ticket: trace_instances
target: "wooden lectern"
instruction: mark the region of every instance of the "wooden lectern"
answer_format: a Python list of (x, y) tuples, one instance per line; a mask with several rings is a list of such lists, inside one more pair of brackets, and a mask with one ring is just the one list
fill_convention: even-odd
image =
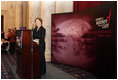
[(17, 66), (16, 71), (20, 78), (25, 79), (37, 78), (41, 78), (40, 75), (40, 58), (39, 45), (34, 42), (33, 41), (33, 31), (31, 30), (17, 30), (16, 44), (17, 60)]

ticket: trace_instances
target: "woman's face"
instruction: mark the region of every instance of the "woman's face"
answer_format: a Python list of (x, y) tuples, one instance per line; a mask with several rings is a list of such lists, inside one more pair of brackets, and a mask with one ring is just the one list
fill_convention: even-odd
[(41, 26), (41, 22), (37, 19), (36, 21), (36, 25), (39, 26)]

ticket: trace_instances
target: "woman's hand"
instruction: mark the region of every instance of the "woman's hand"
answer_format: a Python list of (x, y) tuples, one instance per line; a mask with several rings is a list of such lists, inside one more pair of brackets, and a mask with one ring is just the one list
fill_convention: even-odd
[(31, 27), (31, 29), (34, 29), (36, 24), (34, 22)]
[(35, 39), (35, 42), (36, 40), (38, 45), (39, 43), (39, 39)]

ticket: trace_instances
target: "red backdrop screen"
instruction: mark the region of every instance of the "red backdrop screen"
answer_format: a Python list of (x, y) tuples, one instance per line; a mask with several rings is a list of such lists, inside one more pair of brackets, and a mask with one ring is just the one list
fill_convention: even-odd
[(75, 66), (81, 68), (94, 73), (98, 76), (102, 78), (108, 78), (109, 74), (111, 78), (113, 68), (112, 64), (114, 61), (114, 65), (115, 67), (116, 56), (115, 58), (116, 52), (116, 29), (116, 20), (115, 15), (116, 15), (114, 11), (116, 11), (114, 4), (116, 2), (108, 2), (104, 4), (96, 7), (94, 8), (84, 10), (77, 12), (68, 13), (52, 14), (52, 39), (51, 37), (52, 45), (51, 43), (52, 49), (52, 56), (51, 58), (52, 62), (60, 63)]

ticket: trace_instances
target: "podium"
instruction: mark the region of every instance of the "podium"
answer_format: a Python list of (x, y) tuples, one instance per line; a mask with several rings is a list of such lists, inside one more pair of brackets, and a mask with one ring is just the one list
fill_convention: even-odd
[(23, 79), (39, 78), (41, 78), (40, 73), (40, 56), (39, 45), (34, 42), (33, 41), (33, 31), (31, 30), (17, 30), (16, 45), (17, 58), (17, 62), (16, 71), (20, 78)]

